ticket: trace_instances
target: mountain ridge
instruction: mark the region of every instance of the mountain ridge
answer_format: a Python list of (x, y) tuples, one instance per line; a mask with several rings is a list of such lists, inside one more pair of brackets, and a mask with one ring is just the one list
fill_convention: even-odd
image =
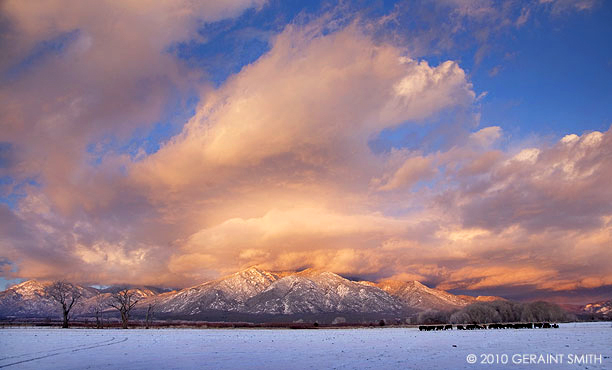
[[(347, 314), (387, 315), (400, 317), (426, 310), (453, 310), (481, 300), (477, 297), (454, 295), (445, 291), (429, 287), (417, 281), (402, 281), (384, 280), (380, 282), (352, 281), (332, 272), (315, 269), (276, 273), (253, 266), (229, 275), (186, 288), (172, 291), (149, 287), (132, 287), (140, 300), (136, 308), (142, 310), (152, 304), (159, 315), (167, 317), (196, 318), (206, 317), (212, 312), (221, 317), (229, 315), (313, 317), (318, 315)], [(16, 285), (0, 293), (0, 317), (49, 317), (57, 314), (58, 309), (45, 293), (43, 288), (50, 283), (31, 280)], [(120, 287), (97, 288), (77, 286), (82, 292), (84, 298), (75, 310), (75, 315), (88, 316), (102, 301), (110, 299), (111, 293)], [(486, 299), (504, 299), (499, 297), (490, 297)]]

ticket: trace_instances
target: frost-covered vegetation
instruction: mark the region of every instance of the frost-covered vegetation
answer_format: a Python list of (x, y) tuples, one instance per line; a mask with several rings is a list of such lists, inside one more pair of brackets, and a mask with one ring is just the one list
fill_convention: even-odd
[(547, 321), (558, 322), (571, 321), (573, 317), (556, 304), (542, 301), (526, 303), (498, 300), (490, 302), (476, 302), (456, 311), (436, 311), (430, 310), (422, 312), (418, 316), (418, 322), (424, 324), (442, 323), (465, 324), (496, 323), (505, 322), (540, 322)]

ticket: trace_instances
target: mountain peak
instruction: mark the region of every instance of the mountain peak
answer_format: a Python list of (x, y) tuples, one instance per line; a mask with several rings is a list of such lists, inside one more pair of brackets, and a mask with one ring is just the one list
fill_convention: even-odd
[(269, 272), (253, 266), (229, 276), (219, 279), (214, 286), (225, 292), (226, 296), (231, 297), (240, 301), (244, 301), (250, 297), (262, 291), (275, 281), (278, 280), (278, 276), (270, 272)]
[(447, 309), (461, 307), (471, 303), (469, 299), (451, 294), (445, 291), (429, 287), (417, 281), (402, 281), (386, 280), (377, 284), (378, 287), (393, 296), (397, 297), (403, 302), (409, 306), (424, 309), (432, 308), (437, 309)]
[(339, 312), (365, 312), (369, 313), (378, 312), (399, 312), (404, 308), (399, 302), (378, 287), (361, 284), (349, 280), (337, 274), (315, 268), (311, 268), (284, 276), (273, 283), (261, 293), (248, 301), (248, 308), (251, 313), (268, 314), (309, 314)]
[(31, 280), (23, 281), (23, 282), (16, 284), (10, 287), (12, 289), (16, 289), (29, 286), (37, 286), (42, 284), (38, 281), (34, 279)]
[(220, 279), (220, 280), (224, 281), (230, 279), (235, 279), (244, 280), (252, 282), (256, 282), (273, 281), (278, 279), (278, 276), (276, 274), (266, 271), (255, 266), (252, 266), (228, 276)]
[(308, 268), (294, 272), (293, 275), (300, 275), (304, 276), (317, 274), (323, 271), (323, 270), (317, 268), (311, 267)]
[(32, 294), (36, 292), (43, 292), (45, 288), (49, 284), (44, 282), (40, 282), (36, 280), (29, 280), (15, 285), (10, 288), (9, 289), (15, 292), (23, 295)]
[(266, 271), (261, 269), (256, 266), (251, 266), (247, 268), (246, 268), (235, 273), (232, 275), (241, 275), (260, 274), (265, 274), (268, 272)]
[(307, 269), (297, 272), (294, 275), (306, 277), (315, 277), (319, 276), (334, 277), (343, 278), (339, 275), (335, 274), (335, 273), (320, 269), (316, 268), (307, 268)]
[(414, 280), (410, 281), (388, 280), (383, 280), (376, 285), (387, 291), (392, 291), (396, 292), (402, 290), (425, 290), (432, 289), (418, 281)]

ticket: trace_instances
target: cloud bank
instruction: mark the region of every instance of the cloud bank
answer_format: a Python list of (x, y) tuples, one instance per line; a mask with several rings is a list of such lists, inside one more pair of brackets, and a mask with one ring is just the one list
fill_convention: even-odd
[[(500, 127), (482, 125), (474, 111), (479, 103), (471, 82), (459, 63), (449, 60), (434, 64), (412, 57), (406, 48), (378, 39), (357, 21), (329, 30), (322, 20), (288, 26), (271, 40), (270, 50), (215, 89), (200, 83), (202, 77), (166, 51), (171, 43), (197, 36), (196, 25), (238, 15), (244, 9), (263, 6), (255, 1), (240, 1), (194, 6), (189, 2), (151, 2), (144, 17), (140, 1), (121, 3), (96, 2), (96, 7), (77, 5), (64, 12), (60, 2), (33, 8), (24, 2), (6, 2), (3, 9), (11, 23), (3, 69), (1, 142), (9, 143), (2, 171), (22, 193), (16, 206), (0, 204), (0, 256), (15, 268), (3, 270), (6, 277), (72, 279), (79, 282), (156, 284), (183, 287), (255, 264), (274, 271), (316, 267), (351, 276), (423, 280), (447, 289), (487, 289), (522, 286), (559, 291), (612, 285), (612, 207), (609, 180), (612, 170), (612, 132), (570, 133), (557, 142), (541, 140), (531, 144), (502, 145), (507, 136)], [(103, 149), (109, 134), (128, 137), (139, 127), (147, 127), (164, 115), (164, 106), (172, 93), (194, 89), (202, 93), (194, 115), (159, 150), (132, 155)], [(374, 151), (370, 143), (386, 131), (404, 127), (422, 128), (441, 118), (449, 123), (433, 128), (432, 135), (451, 144), (437, 148), (390, 147)]]

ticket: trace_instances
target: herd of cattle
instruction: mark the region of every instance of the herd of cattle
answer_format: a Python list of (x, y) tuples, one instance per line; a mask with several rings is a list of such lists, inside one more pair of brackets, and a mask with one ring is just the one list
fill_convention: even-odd
[[(559, 324), (541, 323), (506, 323), (504, 324), (482, 324), (456, 325), (456, 330), (469, 330), (492, 329), (522, 329), (545, 328), (559, 328)], [(419, 331), (428, 331), (449, 330), (453, 330), (453, 325), (425, 325), (419, 326)]]

